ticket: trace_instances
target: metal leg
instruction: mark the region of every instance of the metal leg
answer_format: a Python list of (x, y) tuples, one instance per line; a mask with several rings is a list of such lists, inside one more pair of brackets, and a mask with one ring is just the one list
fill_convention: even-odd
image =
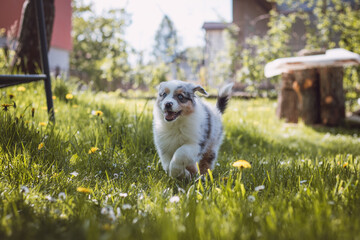
[(44, 12), (43, 0), (35, 0), (35, 7), (39, 37), (40, 51), (41, 61), (43, 72), (46, 76), (45, 80), (44, 81), (47, 103), (48, 112), (50, 121), (56, 122), (55, 121), (54, 110), (53, 103), (51, 85), (48, 57), (47, 51), (46, 30)]

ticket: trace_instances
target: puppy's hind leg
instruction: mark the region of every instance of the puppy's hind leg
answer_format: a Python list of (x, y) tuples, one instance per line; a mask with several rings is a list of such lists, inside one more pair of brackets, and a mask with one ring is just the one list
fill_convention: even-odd
[(187, 144), (182, 146), (176, 150), (170, 163), (169, 172), (171, 177), (178, 178), (185, 178), (190, 179), (192, 174), (186, 168), (190, 169), (196, 164), (198, 156), (199, 149), (199, 145), (193, 145)]

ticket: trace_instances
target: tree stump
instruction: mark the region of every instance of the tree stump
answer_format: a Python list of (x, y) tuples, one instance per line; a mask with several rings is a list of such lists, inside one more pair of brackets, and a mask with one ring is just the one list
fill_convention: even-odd
[(305, 124), (317, 124), (321, 123), (325, 125), (332, 126), (339, 125), (345, 116), (345, 99), (343, 89), (343, 71), (342, 67), (326, 67), (322, 68), (318, 68), (292, 71), (291, 72), (282, 74), (282, 84), (278, 100), (277, 116), (284, 119), (287, 122), (297, 123), (299, 115), (302, 118)]
[(298, 109), (298, 97), (295, 91), (294, 90), (293, 85), (295, 80), (295, 76), (292, 72), (290, 73), (283, 73), (282, 75), (282, 79), (281, 88), (278, 99), (277, 116), (282, 119), (285, 119), (286, 122), (297, 123), (298, 121), (299, 114)]
[(293, 86), (293, 87), (298, 96), (298, 105), (300, 116), (303, 120), (305, 124), (315, 124), (320, 123), (320, 107), (319, 84), (319, 75), (317, 69), (308, 69), (302, 70), (294, 71), (295, 80)]
[(318, 68), (320, 79), (320, 108), (321, 122), (326, 125), (333, 126), (339, 125), (345, 117), (345, 98), (343, 90), (343, 67), (335, 67), (329, 68)]

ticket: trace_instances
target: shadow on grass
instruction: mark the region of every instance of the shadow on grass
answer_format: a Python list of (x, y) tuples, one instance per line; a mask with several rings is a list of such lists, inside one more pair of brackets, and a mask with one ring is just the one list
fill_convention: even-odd
[[(314, 138), (304, 135), (300, 137), (293, 136), (285, 138), (282, 137), (266, 135), (253, 128), (235, 127), (229, 127), (226, 131), (226, 136), (220, 151), (224, 152), (231, 153), (235, 156), (251, 156), (255, 155), (264, 157), (285, 155), (294, 157), (297, 156), (324, 156), (332, 154), (360, 154), (360, 150), (357, 144), (353, 142), (345, 142), (338, 140), (327, 140), (323, 137), (319, 142), (319, 138)], [(347, 129), (345, 130), (341, 128), (331, 128), (331, 129), (322, 127), (317, 129), (320, 131), (327, 132), (332, 130), (332, 135), (342, 134), (343, 135), (350, 134), (351, 130)], [(352, 133), (360, 134), (360, 132), (353, 131)]]

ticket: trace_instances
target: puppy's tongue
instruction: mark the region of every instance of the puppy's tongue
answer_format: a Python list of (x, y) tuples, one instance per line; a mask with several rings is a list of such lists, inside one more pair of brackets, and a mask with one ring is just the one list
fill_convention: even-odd
[(165, 114), (165, 118), (167, 121), (171, 121), (175, 119), (177, 116), (177, 112), (167, 111)]

